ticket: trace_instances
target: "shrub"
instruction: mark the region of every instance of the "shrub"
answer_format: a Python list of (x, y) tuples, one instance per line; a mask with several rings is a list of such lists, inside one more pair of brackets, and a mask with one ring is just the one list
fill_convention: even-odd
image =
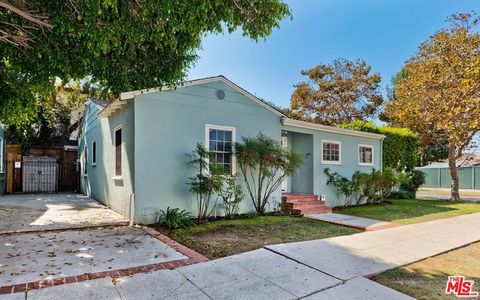
[(256, 137), (252, 138), (246, 137), (242, 137), (242, 142), (235, 145), (235, 150), (239, 168), (247, 189), (249, 195), (258, 214), (264, 215), (271, 196), (280, 186), (284, 178), (293, 174), (300, 166), (303, 161), (303, 155), (299, 153), (294, 152), (284, 149), (277, 140), (271, 138), (261, 133), (259, 133)]
[(340, 126), (344, 128), (381, 134), (386, 136), (383, 142), (383, 167), (384, 169), (388, 167), (392, 168), (398, 171), (412, 171), (417, 165), (417, 147), (418, 135), (406, 128), (399, 128), (387, 126), (378, 126), (369, 122), (363, 121), (355, 121), (349, 124), (344, 124)]
[(400, 190), (401, 191), (395, 191), (391, 193), (389, 198), (392, 199), (412, 199), (412, 195), (409, 192)]
[(224, 209), (226, 218), (230, 218), (238, 214), (239, 206), (240, 203), (243, 199), (245, 195), (242, 189), (241, 185), (238, 184), (235, 177), (228, 177), (219, 193), (219, 197), (223, 200), (220, 206)]
[(368, 203), (381, 203), (389, 197), (395, 187), (400, 184), (400, 176), (392, 168), (387, 168), (382, 171), (373, 169), (370, 173), (363, 173), (358, 171), (353, 174), (351, 179), (344, 177), (337, 173), (332, 173), (328, 168), (324, 171), (327, 176), (327, 185), (333, 185), (336, 187), (339, 200), (341, 199), (340, 195), (344, 195), (344, 201), (341, 200), (341, 205), (345, 206), (352, 205), (357, 205), (364, 201)]
[[(358, 171), (353, 174), (351, 180), (345, 177), (336, 172), (332, 173), (328, 167), (324, 172), (327, 176), (327, 185), (334, 185), (337, 190), (337, 196), (340, 201), (342, 206), (357, 205), (361, 203), (365, 198), (364, 191), (366, 184), (368, 180), (368, 174), (362, 173)], [(340, 195), (344, 196), (343, 201)]]
[(197, 205), (197, 222), (200, 223), (211, 215), (214, 207), (210, 208), (210, 200), (213, 193), (217, 193), (221, 191), (223, 185), (224, 175), (224, 171), (216, 164), (209, 165), (210, 152), (201, 144), (197, 143), (190, 160), (186, 165), (196, 170), (196, 175), (189, 178), (188, 184), (190, 185), (190, 191), (196, 195)]
[(165, 227), (169, 229), (180, 229), (187, 228), (191, 227), (195, 225), (192, 215), (188, 212), (184, 210), (179, 211), (179, 208), (173, 208), (167, 207), (167, 211), (161, 210), (161, 211), (157, 221), (158, 225)]
[(410, 197), (413, 199), (416, 198), (416, 194), (419, 188), (424, 184), (425, 184), (425, 178), (426, 176), (424, 172), (419, 170), (413, 170), (411, 171), (406, 173), (406, 177), (404, 181), (400, 186), (400, 190), (403, 191), (410, 193)]

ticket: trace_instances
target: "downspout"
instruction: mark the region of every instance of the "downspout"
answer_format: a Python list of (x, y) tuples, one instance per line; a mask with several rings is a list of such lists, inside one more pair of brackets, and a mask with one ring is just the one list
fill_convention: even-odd
[(129, 225), (131, 228), (134, 224), (135, 208), (135, 195), (136, 194), (132, 193), (130, 195), (130, 200), (129, 217)]

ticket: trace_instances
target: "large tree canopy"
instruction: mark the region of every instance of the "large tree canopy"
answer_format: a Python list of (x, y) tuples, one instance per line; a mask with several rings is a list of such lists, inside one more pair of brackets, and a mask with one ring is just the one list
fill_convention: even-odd
[[(167, 0), (163, 1), (151, 0), (122, 1), (116, 0), (55, 0), (51, 1), (31, 0), (20, 0), (12, 1), (0, 0), (0, 86), (8, 86), (10, 90), (17, 90), (20, 84), (35, 86), (51, 84), (56, 77), (66, 80), (88, 77), (102, 86), (110, 88), (113, 93), (134, 89), (174, 84), (184, 79), (187, 70), (197, 58), (196, 52), (201, 45), (201, 38), (209, 33), (231, 32), (238, 28), (242, 29), (244, 35), (256, 40), (270, 34), (273, 28), (278, 27), (281, 20), (290, 15), (288, 6), (280, 0), (209, 0), (199, 1), (187, 0), (181, 1)], [(28, 101), (6, 93), (3, 87), (0, 91), (1, 106)], [(26, 103), (22, 103), (20, 108), (24, 108)]]
[(474, 29), (480, 20), (469, 14), (458, 14), (450, 18), (451, 26), (436, 33), (420, 46), (417, 54), (410, 59), (403, 68), (404, 76), (397, 81), (395, 89), (395, 99), (386, 105), (385, 113), (395, 124), (422, 132), (426, 128), (432, 134), (440, 134), (432, 138), (439, 138), (446, 137), (448, 142), (448, 155), (450, 171), (452, 178), (452, 199), (459, 199), (458, 186), (458, 175), (456, 161), (470, 144), (473, 138), (480, 130), (480, 34)]
[(371, 66), (367, 65), (363, 60), (358, 60), (354, 62), (343, 59), (336, 59), (330, 64), (321, 64), (309, 70), (302, 71), (302, 75), (308, 76), (310, 82), (302, 82), (295, 86), (296, 88), (291, 97), (291, 113), (292, 117), (324, 124), (329, 125), (338, 125), (344, 123), (350, 123), (356, 120), (364, 120), (374, 116), (379, 107), (383, 102), (383, 98), (380, 91), (381, 76), (377, 73), (371, 74)]

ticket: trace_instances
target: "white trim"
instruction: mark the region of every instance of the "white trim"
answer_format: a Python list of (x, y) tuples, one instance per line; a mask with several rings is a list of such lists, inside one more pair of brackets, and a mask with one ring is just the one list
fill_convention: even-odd
[(4, 163), (5, 157), (4, 144), (4, 140), (1, 136), (0, 138), (0, 172), (1, 174), (5, 173), (5, 168)]
[[(324, 164), (341, 165), (342, 163), (342, 144), (340, 141), (326, 140), (322, 139), (321, 142), (321, 163)], [(339, 159), (338, 161), (334, 161), (324, 160), (323, 155), (323, 151), (324, 143), (328, 143), (335, 144), (339, 145)]]
[(352, 136), (364, 137), (374, 139), (380, 140), (386, 137), (384, 135), (367, 132), (353, 130), (324, 125), (308, 122), (296, 120), (288, 118), (281, 119), (284, 126), (290, 126), (295, 127), (315, 130), (325, 132), (334, 133)]
[(219, 125), (205, 124), (205, 147), (208, 151), (209, 149), (209, 145), (210, 141), (209, 132), (210, 129), (227, 131), (231, 131), (232, 133), (232, 152), (231, 171), (232, 175), (236, 175), (236, 157), (234, 151), (234, 146), (236, 142), (236, 128), (234, 127), (225, 126)]
[(160, 88), (154, 88), (125, 92), (121, 93), (119, 98), (103, 109), (100, 115), (105, 117), (117, 109), (118, 109), (124, 104), (126, 100), (134, 99), (136, 96), (144, 94), (165, 91), (173, 90), (177, 88), (180, 88), (198, 85), (214, 82), (221, 81), (235, 90), (239, 92), (258, 104), (276, 115), (280, 117), (285, 117), (284, 115), (249, 92), (228, 79), (221, 75), (217, 76), (187, 81), (177, 86), (167, 86)]
[[(368, 144), (359, 144), (357, 149), (358, 165), (361, 166), (374, 166), (374, 158), (375, 152), (374, 147), (375, 149), (374, 145)], [(371, 148), (372, 152), (372, 162), (370, 163), (362, 163), (360, 160), (360, 148), (362, 147), (367, 148)]]
[[(97, 146), (98, 144), (96, 140), (92, 140), (91, 145), (91, 162), (92, 160), (91, 164), (92, 166), (96, 166), (97, 158)], [(94, 149), (93, 144), (95, 143), (95, 152)], [(95, 160), (93, 159), (94, 157), (94, 153), (95, 155)]]
[[(113, 141), (114, 161), (114, 179), (123, 176), (123, 152), (124, 138), (123, 125), (117, 125), (113, 130)], [(121, 142), (120, 146), (121, 152), (121, 158), (120, 156), (121, 162), (121, 166), (120, 173), (118, 176), (116, 173), (116, 158), (117, 160), (116, 153), (116, 132), (119, 130), (121, 130)]]

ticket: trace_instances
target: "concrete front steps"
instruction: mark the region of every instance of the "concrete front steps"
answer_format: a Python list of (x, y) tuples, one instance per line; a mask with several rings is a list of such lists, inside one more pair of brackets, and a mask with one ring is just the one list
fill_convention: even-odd
[(297, 215), (306, 215), (327, 213), (331, 213), (332, 211), (331, 207), (326, 206), (324, 201), (319, 200), (318, 195), (306, 194), (284, 193), (282, 196), (282, 203), (284, 208), (291, 213)]

